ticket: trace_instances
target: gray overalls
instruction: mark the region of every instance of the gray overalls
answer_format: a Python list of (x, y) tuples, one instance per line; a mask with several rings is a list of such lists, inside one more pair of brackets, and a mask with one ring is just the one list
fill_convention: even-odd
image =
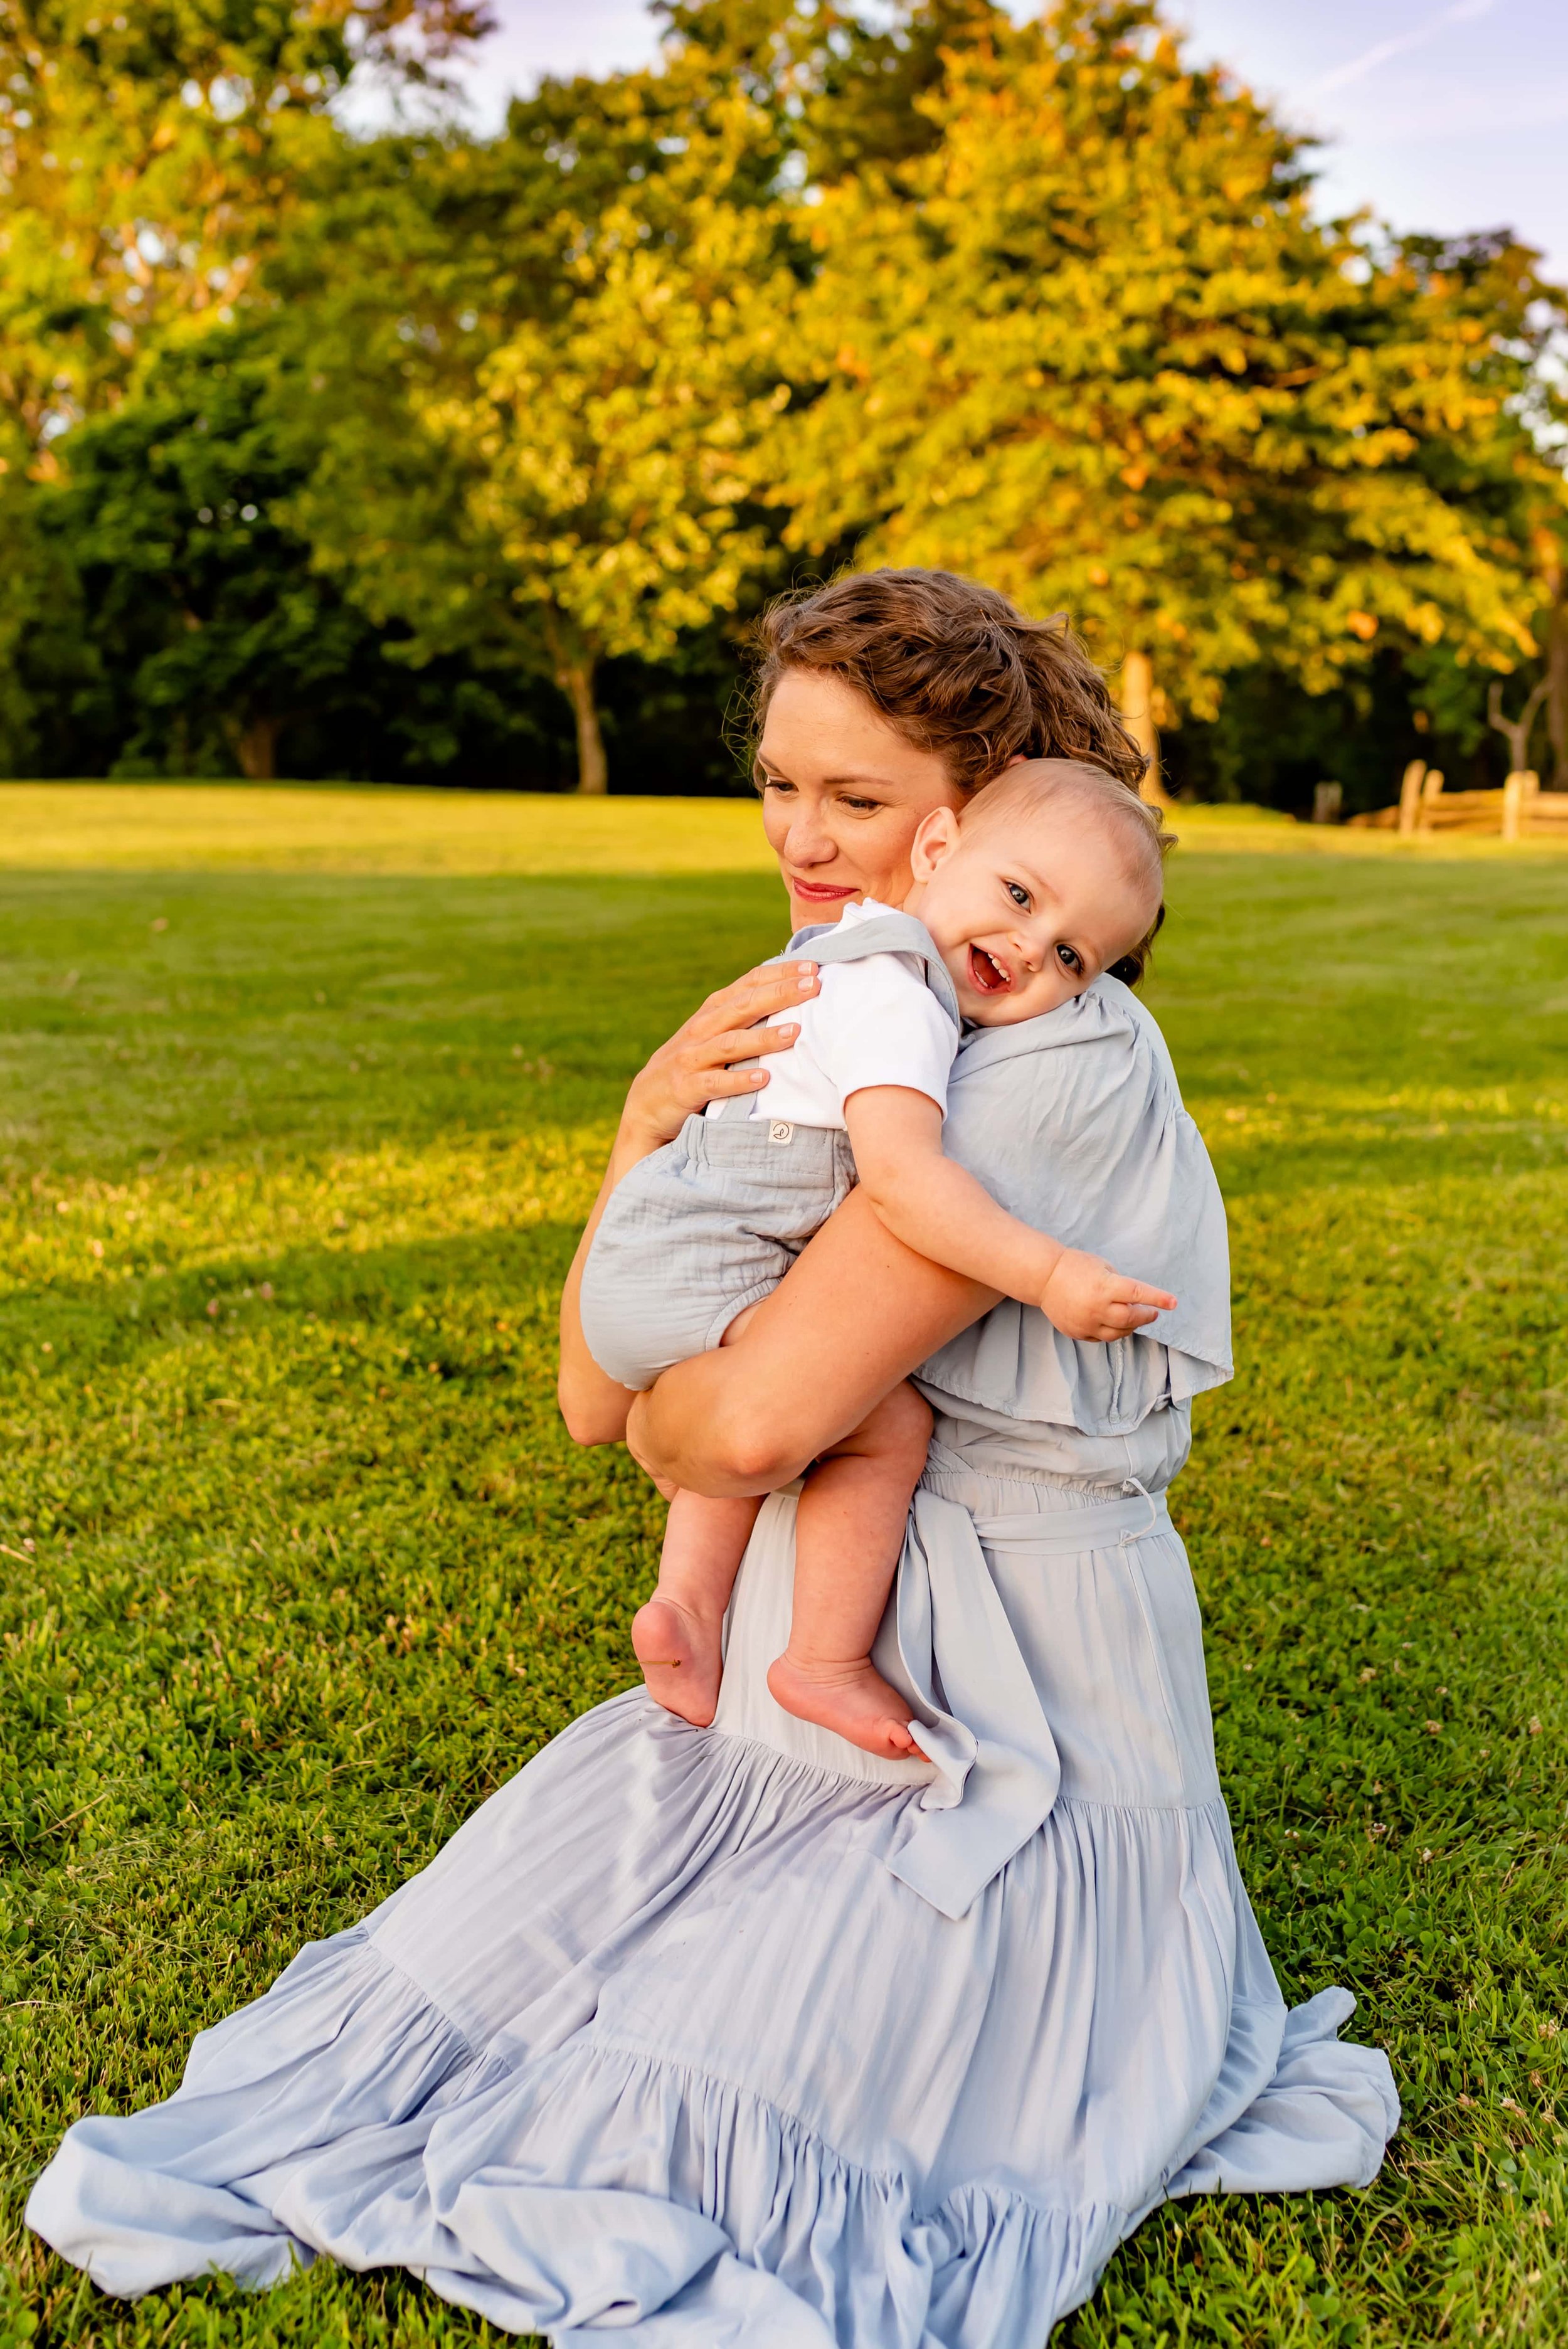
[[(758, 1096), (728, 1097), (713, 1117), (691, 1114), (677, 1138), (634, 1166), (613, 1193), (585, 1263), (581, 1299), (583, 1333), (595, 1361), (617, 1383), (642, 1392), (670, 1366), (715, 1347), (739, 1313), (769, 1292), (855, 1182), (855, 1168), (846, 1133), (751, 1114)], [(892, 912), (842, 930), (833, 926), (810, 926), (793, 936), (785, 957), (808, 957), (823, 966), (894, 951), (919, 957), (927, 983), (954, 1023), (955, 1043), (961, 1022), (951, 978), (926, 928), (912, 916)]]

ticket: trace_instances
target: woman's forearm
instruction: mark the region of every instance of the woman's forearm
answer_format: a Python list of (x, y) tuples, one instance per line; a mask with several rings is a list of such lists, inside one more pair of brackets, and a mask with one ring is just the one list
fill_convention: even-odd
[(804, 1471), (819, 1453), (853, 1430), (875, 1403), (939, 1346), (971, 1324), (996, 1300), (996, 1294), (913, 1252), (894, 1237), (857, 1191), (830, 1216), (773, 1294), (763, 1301), (738, 1342), (676, 1366), (633, 1405), (626, 1437), (636, 1457), (652, 1474), (695, 1491), (724, 1497), (769, 1492)]

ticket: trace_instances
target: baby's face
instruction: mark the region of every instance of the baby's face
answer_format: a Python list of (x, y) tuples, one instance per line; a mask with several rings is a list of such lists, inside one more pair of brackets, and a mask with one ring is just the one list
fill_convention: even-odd
[(1077, 996), (1144, 936), (1158, 910), (1158, 897), (1129, 873), (1111, 828), (1071, 804), (976, 822), (965, 833), (945, 809), (926, 819), (917, 838), (913, 862), (917, 883), (905, 905), (926, 925), (943, 956), (965, 1019), (985, 1026), (1016, 1023), (1039, 1015)]

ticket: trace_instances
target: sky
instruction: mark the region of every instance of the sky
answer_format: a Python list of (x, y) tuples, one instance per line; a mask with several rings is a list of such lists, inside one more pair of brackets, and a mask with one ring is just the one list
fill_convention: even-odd
[[(1558, 280), (1568, 275), (1568, 0), (1170, 0), (1170, 15), (1191, 30), (1200, 57), (1224, 61), (1294, 124), (1328, 142), (1317, 160), (1324, 208), (1346, 212), (1367, 203), (1398, 230), (1447, 233), (1508, 226), (1544, 252)], [(603, 72), (648, 62), (656, 51), (655, 30), (640, 0), (491, 0), (500, 27), (465, 68), (462, 79), (477, 122), (498, 126), (511, 93), (530, 88), (542, 73)]]

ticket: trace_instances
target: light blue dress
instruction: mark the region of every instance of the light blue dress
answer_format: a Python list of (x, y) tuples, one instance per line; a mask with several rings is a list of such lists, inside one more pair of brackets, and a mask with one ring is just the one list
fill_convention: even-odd
[(1166, 2196), (1367, 2184), (1398, 2116), (1386, 2057), (1336, 2040), (1353, 2002), (1333, 1989), (1286, 2013), (1240, 1881), (1215, 1772), (1196, 1597), (1163, 1494), (1187, 1455), (1191, 1397), (1228, 1376), (1228, 1273), (1218, 1190), (1151, 1019), (1116, 981), (1039, 1019), (973, 1038), (958, 1061), (947, 1143), (1013, 1209), (1180, 1296), (1152, 1334), (1099, 1348), (1061, 1340), (1036, 1312), (1005, 1304), (925, 1366), (938, 1429), (877, 1655), (907, 1692), (927, 1759), (883, 1764), (774, 1707), (762, 1673), (784, 1640), (792, 1566), (792, 1496), (766, 1503), (736, 1591), (718, 1719), (697, 1732), (632, 1691), (580, 1719), (470, 1818), (435, 1861), (359, 1926), (304, 1950), (265, 1996), (197, 2039), (179, 2093), (134, 2116), (79, 2120), (32, 2193), (29, 2222), (108, 2292), (129, 2295), (216, 2268), (263, 2286), (318, 2253), (360, 2269), (399, 2263), (505, 2329), (653, 2349), (1037, 2349), (1057, 2319), (1089, 2294), (1115, 2246)]

